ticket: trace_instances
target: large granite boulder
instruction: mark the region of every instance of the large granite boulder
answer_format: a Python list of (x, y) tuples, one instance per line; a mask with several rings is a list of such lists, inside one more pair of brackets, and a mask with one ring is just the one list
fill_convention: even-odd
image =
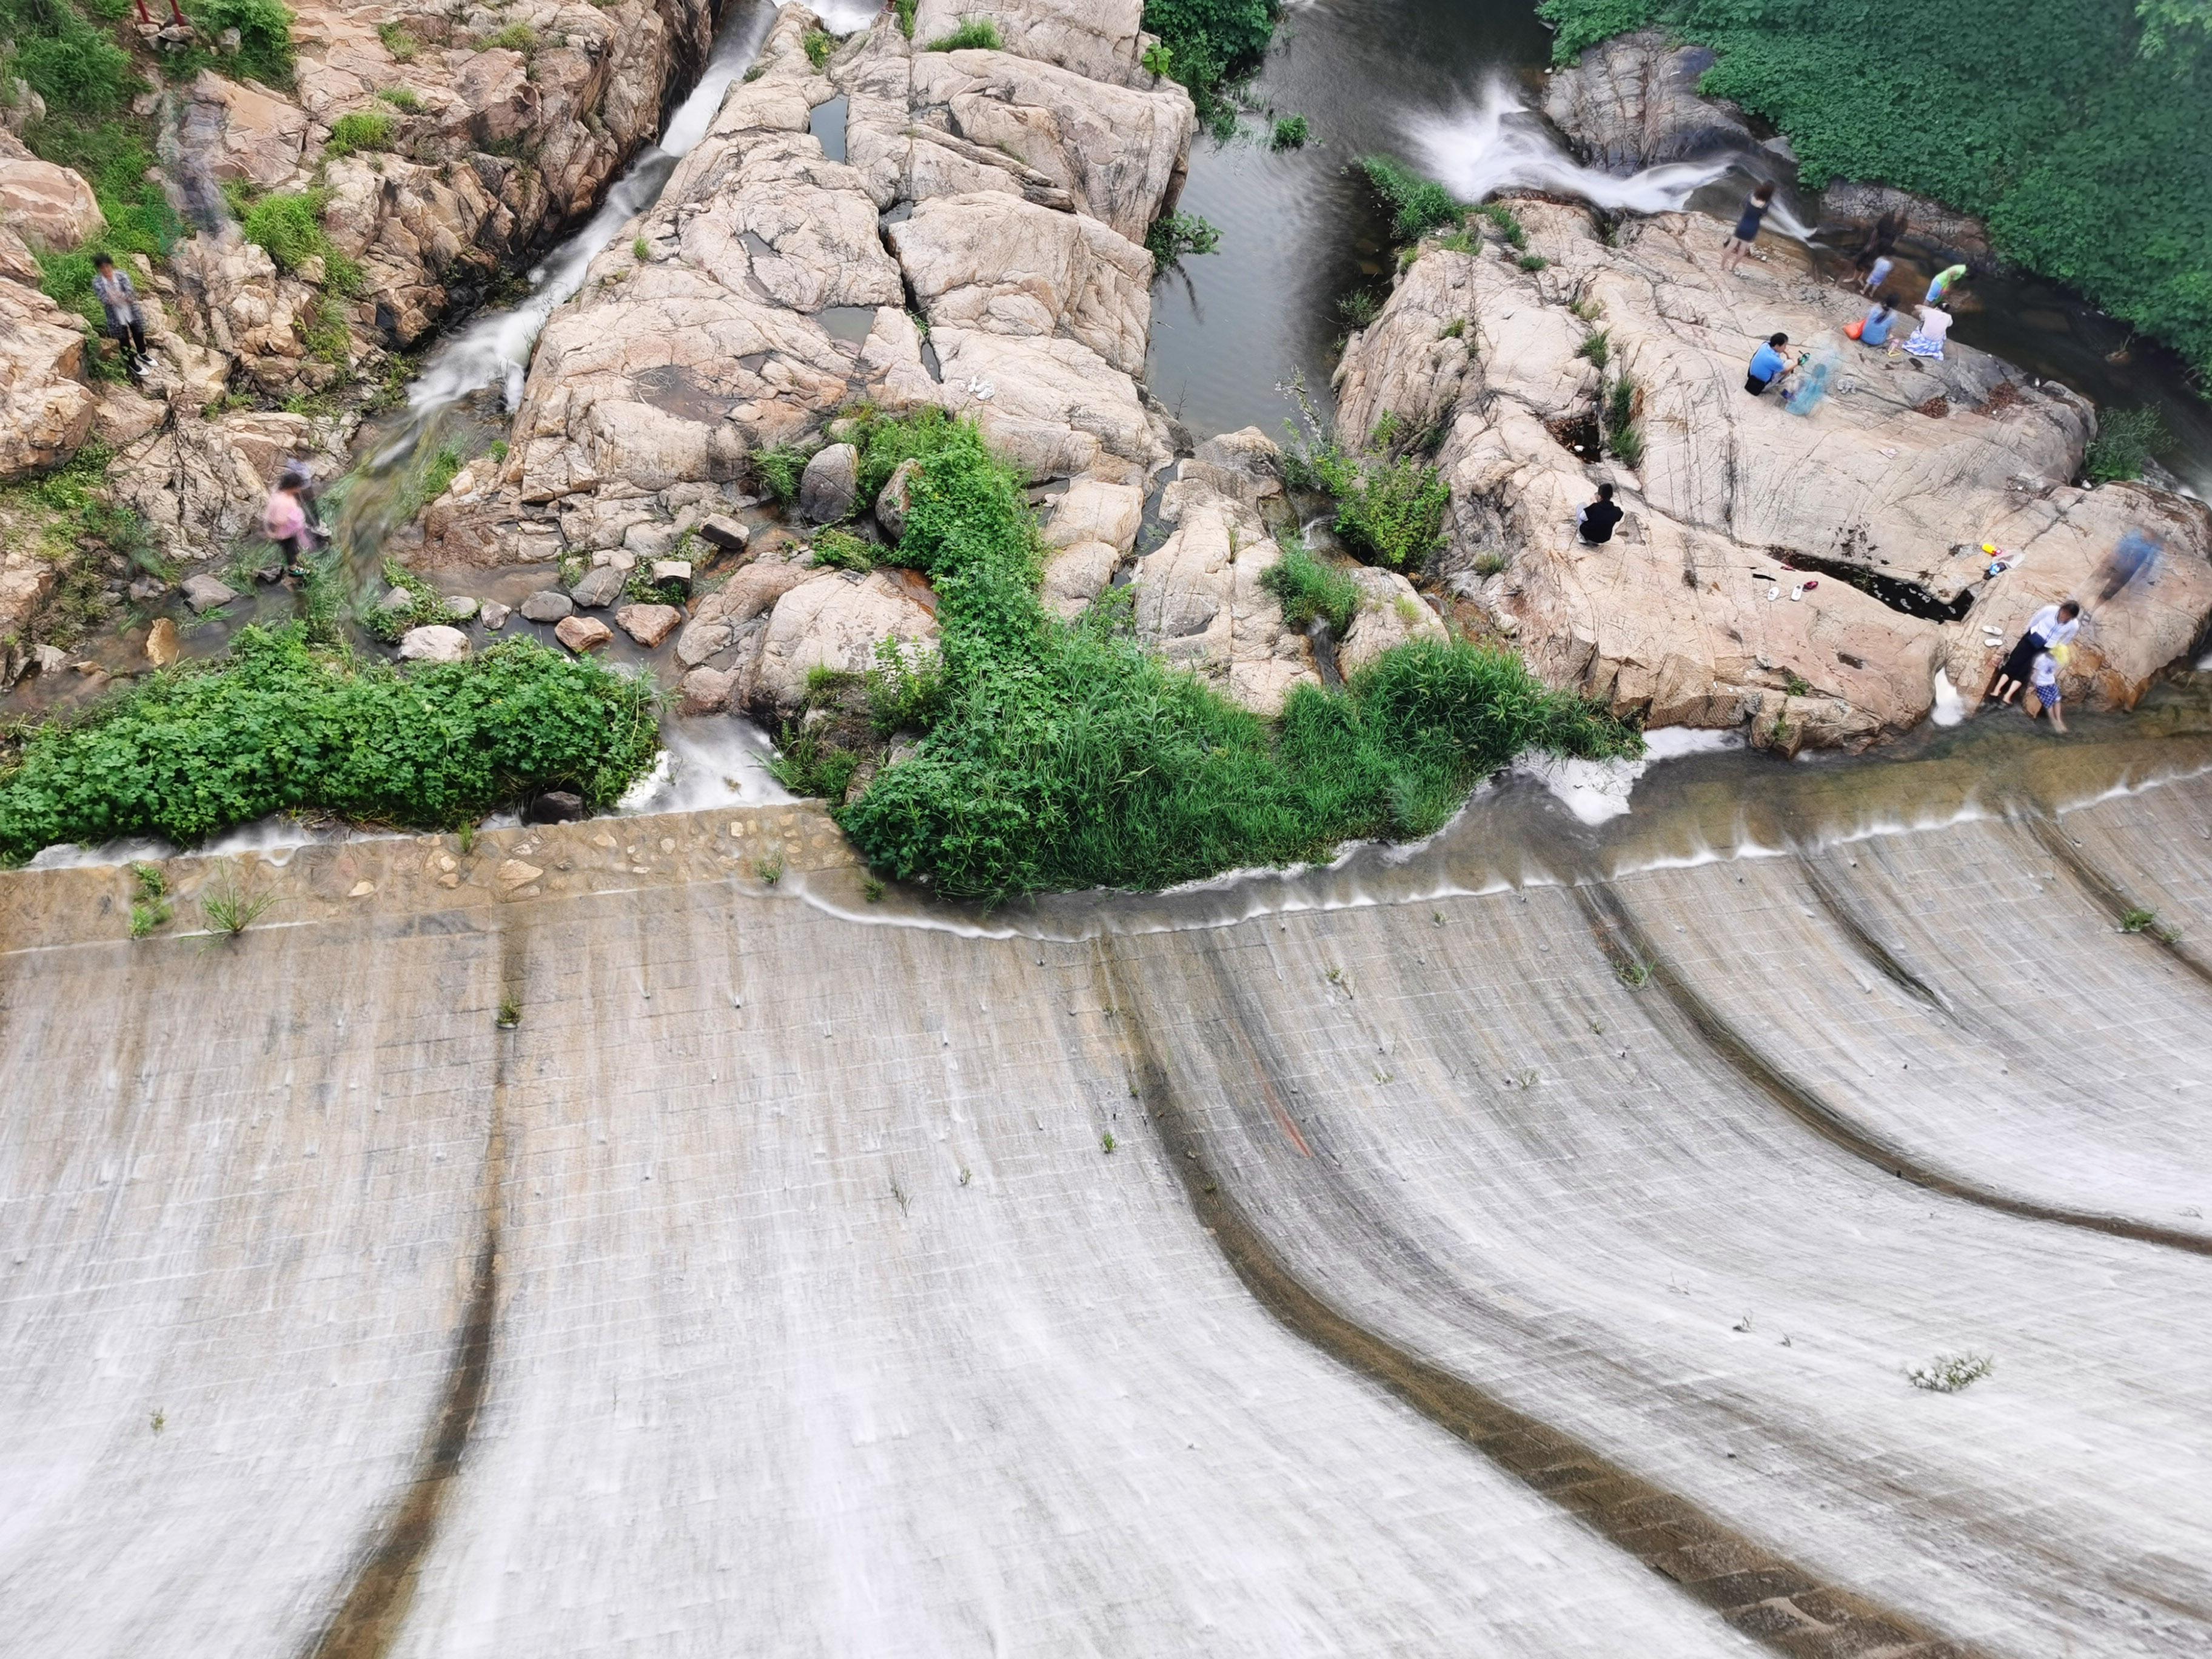
[[(1657, 725), (1736, 726), (1789, 748), (1806, 741), (1857, 744), (1912, 725), (1929, 711), (1936, 669), (1977, 690), (1993, 663), (1983, 625), (2008, 635), (2046, 599), (2093, 592), (2095, 569), (2128, 526), (2149, 520), (2166, 531), (2169, 556), (2084, 635), (2075, 676), (2094, 707), (2130, 704), (2212, 615), (2212, 525), (2201, 505), (2143, 489), (2074, 485), (2094, 415), (2081, 398), (1957, 343), (1940, 362), (1860, 348), (1841, 332), (1863, 305), (1790, 264), (1723, 277), (1709, 225), (1672, 215), (1635, 223), (1608, 246), (1582, 210), (1531, 202), (1515, 204), (1547, 269), (1528, 272), (1493, 247), (1474, 255), (1430, 248), (1404, 276), (1379, 320), (1352, 342), (1340, 370), (1340, 422), (1346, 434), (1442, 429), (1439, 464), (1453, 493), (1448, 548), (1434, 573), (1517, 642), (1537, 672)], [(1742, 391), (1744, 366), (1756, 342), (1779, 330), (1830, 365), (1829, 394), (1806, 415)], [(1630, 375), (1644, 453), (1634, 470), (1590, 448), (1600, 396)], [(1629, 518), (1609, 545), (1587, 548), (1573, 532), (1574, 514), (1602, 479), (1615, 483)], [(1990, 580), (1984, 543), (2021, 553), (2019, 567)], [(1585, 342), (1601, 329), (1609, 366), (1601, 374)]]
[(1280, 550), (1250, 510), (1228, 498), (1206, 494), (1182, 501), (1178, 527), (1159, 548), (1138, 561), (1133, 580), (1138, 636), (1171, 662), (1202, 675), (1235, 701), (1264, 717), (1276, 715), (1296, 684), (1322, 683), (1309, 640), (1285, 623), (1279, 603), (1261, 582), (1265, 572), (1281, 561)]
[(1141, 58), (1148, 38), (1142, 32), (1143, 0), (993, 0), (985, 7), (974, 0), (919, 0), (912, 37), (917, 46), (926, 46), (952, 34), (969, 15), (987, 15), (997, 28), (1006, 51), (1019, 56), (1063, 67), (1094, 81), (1130, 86), (1151, 86), (1154, 78), (1142, 69)]
[(1549, 77), (1543, 109), (1590, 163), (1623, 175), (1656, 165), (1752, 150), (1759, 143), (1736, 106), (1698, 96), (1698, 80), (1717, 59), (1710, 48), (1674, 42), (1662, 29), (1650, 28), (1621, 35), (1586, 49), (1574, 64)]
[(820, 666), (842, 672), (862, 672), (874, 665), (879, 643), (894, 638), (908, 646), (933, 646), (939, 633), (933, 609), (915, 592), (915, 586), (879, 569), (857, 580), (833, 572), (794, 586), (775, 604), (751, 687), (754, 706), (791, 714), (804, 702), (809, 672)]
[(0, 131), (0, 221), (13, 233), (46, 249), (64, 251), (75, 248), (105, 228), (105, 220), (89, 184), (75, 171), (39, 159), (11, 135)]
[(84, 379), (85, 331), (82, 320), (64, 313), (38, 289), (14, 281), (0, 280), (0, 482), (61, 463), (75, 453), (91, 432), (97, 402)]

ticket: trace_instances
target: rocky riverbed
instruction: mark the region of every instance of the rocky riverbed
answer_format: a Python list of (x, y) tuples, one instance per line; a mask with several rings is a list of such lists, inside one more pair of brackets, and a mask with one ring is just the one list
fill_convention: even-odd
[[(1943, 679), (1971, 694), (2034, 608), (2087, 589), (2122, 532), (2145, 524), (2167, 538), (2164, 562), (2094, 620), (2071, 676), (2090, 708), (2130, 708), (2212, 614), (2211, 529), (2201, 504), (2142, 486), (2074, 484), (2096, 416), (2081, 398), (1956, 343), (1942, 362), (1858, 349), (1840, 332), (1859, 307), (1787, 249), (1725, 277), (1712, 224), (1678, 216), (1605, 221), (1556, 202), (1516, 203), (1525, 240), (1425, 244), (1342, 358), (1340, 436), (1397, 453), (1428, 444), (1453, 497), (1443, 548), (1419, 570), (1352, 567), (1362, 602), (1341, 639), (1291, 627), (1263, 577), (1298, 530), (1274, 444), (1255, 429), (1194, 445), (1142, 384), (1156, 265), (1145, 234), (1179, 194), (1195, 123), (1188, 95), (1145, 70), (1139, 1), (1026, 0), (997, 9), (1002, 50), (928, 50), (957, 20), (923, 6), (909, 37), (891, 9), (842, 40), (794, 3), (653, 203), (602, 249), (540, 337), (503, 442), (464, 467), (423, 512), (407, 557), (459, 603), (418, 630), (405, 654), (450, 658), (526, 623), (588, 652), (624, 634), (682, 686), (684, 713), (793, 716), (815, 669), (865, 670), (884, 641), (933, 641), (936, 597), (913, 572), (829, 568), (811, 553), (816, 526), (841, 521), (895, 542), (900, 500), (857, 500), (854, 409), (964, 416), (1036, 480), (1051, 605), (1066, 616), (1126, 583), (1142, 637), (1255, 711), (1446, 624), (1514, 643), (1544, 677), (1651, 724), (1745, 728), (1765, 746), (1859, 747), (1927, 718)], [(512, 30), (307, 11), (294, 100), (195, 82), (179, 130), (207, 173), (274, 189), (301, 185), (334, 123), (402, 82), (416, 91), (398, 149), (320, 160), (330, 245), (364, 275), (348, 319), (356, 371), (431, 330), (460, 290), (588, 207), (703, 52), (708, 11), (629, 14), (569, 7)], [(288, 270), (228, 227), (196, 235), (165, 273), (143, 272), (161, 364), (150, 395), (83, 380), (82, 334), (21, 279), (0, 285), (21, 319), (0, 447), (16, 471), (54, 464), (96, 435), (117, 450), (110, 483), (187, 570), (249, 535), (265, 482), (292, 456), (337, 457), (353, 418), (306, 409), (224, 409), (226, 386), (276, 393), (330, 382), (295, 325), (327, 271)], [(1693, 70), (1654, 48), (1554, 82), (1563, 120), (1618, 133), (1624, 161), (1697, 154), (1736, 138), (1741, 125), (1688, 96)], [(1830, 395), (1806, 415), (1741, 392), (1743, 360), (1776, 330), (1833, 362)], [(27, 639), (52, 567), (11, 547), (0, 629)], [(1582, 546), (1571, 519), (1598, 481), (1617, 484), (1630, 518), (1608, 547)], [(805, 470), (787, 511), (768, 507), (764, 463)], [(1612, 398), (1642, 441), (1634, 467), (1604, 437)], [(52, 215), (68, 212), (67, 176), (34, 180)], [(428, 158), (440, 143), (467, 149), (465, 169)], [(530, 167), (500, 165), (514, 143), (534, 147)]]

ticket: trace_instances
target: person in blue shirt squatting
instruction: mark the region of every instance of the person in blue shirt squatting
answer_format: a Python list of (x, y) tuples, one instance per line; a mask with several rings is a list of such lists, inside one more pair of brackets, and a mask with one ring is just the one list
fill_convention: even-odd
[(1787, 333), (1777, 332), (1758, 349), (1750, 361), (1746, 384), (1746, 391), (1754, 396), (1764, 394), (1771, 385), (1785, 373), (1788, 366), (1780, 349), (1788, 343)]
[(1884, 300), (1869, 312), (1863, 322), (1859, 337), (1861, 344), (1870, 347), (1880, 348), (1887, 345), (1895, 319), (1894, 307)]

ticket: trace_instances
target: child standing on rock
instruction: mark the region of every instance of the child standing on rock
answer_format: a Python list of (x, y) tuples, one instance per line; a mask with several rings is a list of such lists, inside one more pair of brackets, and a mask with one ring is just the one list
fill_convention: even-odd
[(2069, 647), (2062, 644), (2038, 654), (2032, 671), (2026, 712), (2033, 718), (2047, 714), (2054, 730), (2062, 735), (2066, 732), (2062, 709), (2063, 698), (2058, 678), (2059, 672), (2069, 654)]

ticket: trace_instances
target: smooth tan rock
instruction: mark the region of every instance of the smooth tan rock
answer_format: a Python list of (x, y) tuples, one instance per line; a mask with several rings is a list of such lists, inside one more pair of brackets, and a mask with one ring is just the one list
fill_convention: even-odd
[(15, 235), (52, 251), (71, 250), (103, 230), (106, 222), (90, 185), (73, 170), (39, 159), (11, 135), (0, 131), (0, 220)]
[(1321, 684), (1309, 640), (1285, 623), (1279, 602), (1260, 580), (1282, 556), (1254, 515), (1234, 501), (1217, 495), (1188, 502), (1177, 529), (1160, 548), (1139, 561), (1133, 580), (1138, 635), (1170, 661), (1212, 680), (1229, 697), (1265, 717), (1278, 714), (1291, 690), (1299, 684)]
[(436, 663), (456, 663), (466, 659), (471, 650), (468, 635), (459, 628), (434, 624), (411, 629), (403, 636), (397, 652), (402, 660)]
[(664, 605), (629, 605), (616, 611), (615, 622), (641, 646), (649, 649), (659, 647), (684, 622), (683, 612), (676, 607)]
[(210, 70), (202, 70), (191, 85), (190, 103), (183, 117), (180, 141), (188, 153), (198, 155), (216, 179), (246, 180), (267, 191), (286, 184), (301, 166), (310, 122), (305, 112), (263, 87), (231, 81)]
[(1131, 551), (1143, 520), (1144, 493), (1135, 487), (1090, 478), (1077, 478), (1060, 499), (1042, 532), (1047, 546), (1061, 550), (1086, 543), (1104, 543), (1123, 556)]
[[(1974, 691), (1987, 672), (1982, 622), (2011, 631), (2040, 603), (2090, 586), (2098, 564), (2130, 523), (2152, 520), (2166, 528), (2172, 550), (2152, 580), (2124, 599), (2135, 614), (2083, 641), (2077, 671), (2094, 707), (2130, 703), (2212, 614), (2212, 526), (2200, 506), (2150, 490), (2072, 487), (2093, 416), (2080, 399), (1955, 343), (1936, 364), (1864, 349), (1841, 335), (1863, 302), (1760, 270), (1724, 279), (1708, 222), (1669, 216), (1633, 223), (1608, 247), (1582, 211), (1531, 202), (1515, 204), (1547, 268), (1532, 274), (1500, 258), (1430, 251), (1404, 276), (1381, 318), (1348, 348), (1340, 379), (1340, 425), (1349, 433), (1443, 431), (1439, 462), (1454, 498), (1438, 578), (1480, 601), (1542, 675), (1656, 725), (1750, 726), (1754, 740), (1856, 745), (1916, 724), (1931, 708), (1936, 668)], [(1547, 424), (1594, 410), (1601, 378), (1578, 349), (1595, 325), (1639, 385), (1645, 453), (1638, 472), (1571, 452)], [(1742, 392), (1743, 367), (1755, 342), (1777, 329), (1833, 360), (1830, 395), (1808, 416)], [(1974, 592), (1966, 620), (1946, 628), (1890, 608), (1839, 579), (1786, 568), (1797, 557), (1835, 562), (1920, 585), (1940, 599)], [(1628, 519), (1605, 547), (1581, 544), (1572, 519), (1601, 478), (1615, 482)], [(2020, 569), (1987, 581), (1983, 543), (2028, 551)], [(1508, 568), (1485, 583), (1473, 565), (1503, 557)], [(1797, 679), (1811, 689), (1795, 714), (1783, 709)], [(1568, 310), (1573, 298), (1603, 311), (1595, 325)], [(1920, 412), (1940, 397), (1947, 419)]]
[(574, 653), (581, 655), (603, 647), (611, 641), (613, 636), (611, 629), (597, 618), (572, 615), (562, 619), (556, 625), (555, 633), (559, 642)]
[(180, 650), (179, 635), (175, 622), (167, 617), (157, 617), (151, 624), (143, 649), (147, 661), (156, 669), (167, 668), (177, 661)]
[(1339, 672), (1348, 679), (1388, 651), (1414, 641), (1446, 641), (1450, 636), (1441, 617), (1404, 577), (1392, 571), (1370, 567), (1354, 567), (1347, 573), (1361, 591), (1360, 604), (1352, 623), (1335, 650)]
[(1109, 586), (1123, 555), (1122, 550), (1104, 541), (1089, 540), (1071, 544), (1057, 552), (1045, 565), (1039, 593), (1046, 605), (1064, 619), (1074, 620)]
[[(981, 11), (994, 23), (1007, 52), (1071, 70), (1096, 81), (1133, 86), (1151, 86), (1153, 78), (1141, 70), (1143, 0), (994, 0)], [(953, 34), (965, 17), (978, 11), (976, 0), (920, 0), (912, 39), (920, 46)]]
[(84, 331), (81, 320), (70, 318), (35, 289), (0, 280), (0, 481), (60, 464), (80, 447), (92, 430), (97, 401), (83, 380)]
[(830, 572), (826, 579), (804, 582), (777, 600), (771, 614), (755, 682), (754, 702), (789, 711), (803, 701), (808, 672), (819, 665), (846, 672), (860, 672), (874, 665), (878, 645), (894, 638), (909, 644), (933, 645), (939, 633), (934, 616), (902, 585), (880, 569), (855, 582)]
[(1088, 216), (1060, 213), (995, 194), (976, 194), (926, 201), (886, 233), (931, 326), (978, 330), (1007, 337), (1073, 339), (1091, 348), (1115, 368), (1133, 376), (1144, 368), (1150, 317), (1151, 256), (1144, 249)]

